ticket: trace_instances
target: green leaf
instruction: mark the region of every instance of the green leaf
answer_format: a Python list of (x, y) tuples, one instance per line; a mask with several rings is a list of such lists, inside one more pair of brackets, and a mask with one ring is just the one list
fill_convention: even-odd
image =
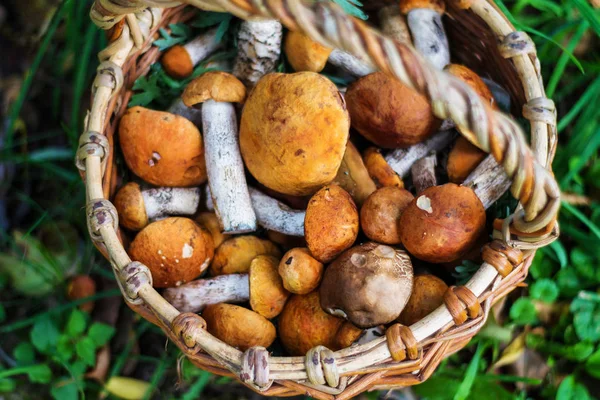
[(532, 298), (548, 303), (554, 302), (557, 298), (559, 294), (559, 289), (555, 282), (549, 279), (540, 279), (532, 284), (530, 290), (530, 294)]
[(89, 366), (94, 366), (96, 359), (96, 346), (94, 342), (90, 337), (84, 337), (76, 343), (76, 353), (79, 358), (85, 363)]
[(573, 267), (568, 267), (560, 270), (556, 275), (555, 280), (558, 286), (561, 293), (566, 296), (574, 296), (584, 287), (584, 283), (581, 280)]
[(96, 347), (100, 347), (108, 343), (114, 334), (116, 330), (111, 326), (106, 324), (95, 322), (91, 326), (88, 332), (88, 337), (95, 343)]
[(170, 35), (163, 27), (159, 31), (162, 39), (155, 40), (153, 44), (163, 51), (175, 45), (186, 42), (191, 35), (191, 28), (182, 22), (177, 24), (170, 24), (169, 27), (171, 31)]
[(0, 379), (0, 393), (7, 393), (14, 392), (16, 388), (16, 382), (12, 379), (4, 378), (6, 379)]
[(50, 392), (54, 400), (79, 400), (79, 392), (78, 387), (76, 382), (66, 383), (65, 385), (65, 381), (61, 381), (50, 390)]
[(5, 321), (6, 319), (6, 312), (4, 307), (0, 302), (0, 323)]
[(13, 352), (13, 356), (19, 365), (25, 365), (33, 363), (35, 360), (35, 350), (33, 346), (28, 342), (21, 342), (14, 348)]
[(52, 372), (50, 368), (47, 364), (39, 364), (37, 365), (33, 365), (28, 368), (27, 373), (29, 380), (33, 383), (40, 383), (44, 384), (49, 383), (52, 377)]
[(590, 399), (589, 394), (586, 388), (581, 384), (575, 381), (575, 377), (572, 375), (568, 375), (561, 383), (557, 391), (556, 400), (586, 400)]
[(46, 315), (36, 321), (30, 333), (31, 342), (36, 349), (42, 353), (48, 353), (49, 351), (53, 351), (54, 347), (57, 345), (59, 336), (59, 331), (54, 322), (49, 315)]
[(413, 387), (414, 392), (421, 398), (429, 400), (448, 400), (451, 393), (455, 393), (458, 389), (460, 381), (454, 378), (445, 377), (441, 374), (436, 374), (421, 384), (417, 385)]
[(368, 19), (368, 16), (363, 12), (361, 8), (363, 4), (357, 0), (332, 0), (336, 3), (348, 14), (364, 20)]
[(132, 90), (138, 92), (133, 95), (129, 103), (129, 107), (140, 106), (146, 106), (152, 102), (153, 100), (162, 96), (162, 91), (158, 85), (158, 75), (150, 73), (149, 77), (143, 76), (137, 79), (134, 83)]
[(572, 302), (570, 308), (571, 312), (574, 314), (573, 323), (578, 337), (582, 340), (588, 340), (592, 342), (596, 342), (600, 340), (600, 295), (591, 292), (581, 291)]
[(559, 240), (553, 242), (547, 247), (550, 249), (555, 253), (558, 260), (561, 268), (565, 268), (567, 266), (568, 262), (568, 256), (566, 250), (564, 246)]
[(217, 29), (217, 31), (215, 35), (215, 41), (219, 42), (222, 41), (230, 26), (232, 20), (232, 16), (230, 14), (230, 17), (221, 21)]
[(521, 298), (517, 299), (510, 309), (510, 317), (516, 324), (521, 325), (525, 325), (534, 324), (538, 321), (535, 306), (531, 300), (525, 296)]
[(216, 12), (205, 11), (200, 13), (196, 19), (190, 24), (192, 27), (201, 28), (207, 28), (218, 24), (225, 20), (231, 19), (232, 15), (228, 13)]
[(65, 363), (69, 362), (73, 356), (75, 350), (74, 345), (74, 340), (72, 337), (65, 334), (61, 334), (59, 338), (56, 348), (56, 355), (55, 353), (56, 358), (60, 360)]
[(466, 371), (465, 376), (458, 389), (454, 396), (454, 400), (466, 400), (469, 396), (472, 387), (477, 375), (478, 369), (484, 349), (487, 347), (480, 342), (474, 355), (469, 364)]
[(588, 374), (598, 379), (600, 379), (600, 348), (590, 356), (587, 360), (585, 364), (585, 369)]
[(69, 336), (76, 337), (80, 335), (85, 331), (87, 323), (86, 314), (78, 309), (74, 309), (71, 313), (67, 322), (65, 330)]

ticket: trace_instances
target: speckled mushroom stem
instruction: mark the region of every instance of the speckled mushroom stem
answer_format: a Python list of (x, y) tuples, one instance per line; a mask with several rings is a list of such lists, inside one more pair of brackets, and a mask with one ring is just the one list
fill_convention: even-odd
[(184, 45), (183, 46), (187, 51), (194, 66), (198, 64), (222, 46), (222, 41), (217, 39), (217, 33), (218, 29), (214, 28), (203, 33)]
[(372, 66), (371, 64), (367, 63), (348, 53), (338, 49), (334, 49), (330, 54), (328, 60), (331, 64), (356, 77), (361, 77), (367, 75), (376, 71), (377, 69)]
[(493, 156), (488, 155), (471, 173), (465, 180), (462, 185), (471, 188), (481, 201), (486, 210), (499, 199), (511, 186), (511, 182), (504, 171), (502, 166), (497, 163)]
[(413, 164), (418, 160), (424, 157), (431, 152), (439, 152), (450, 144), (456, 135), (455, 131), (451, 130), (447, 130), (445, 131), (440, 131), (425, 141), (404, 149), (397, 149), (392, 151), (385, 156), (385, 159), (391, 168), (402, 178), (406, 177), (410, 171)]
[(425, 8), (415, 8), (407, 13), (407, 21), (413, 40), (413, 45), (432, 65), (441, 70), (450, 63), (450, 56), (448, 40), (442, 22), (442, 15), (436, 10)]
[(207, 305), (222, 303), (241, 303), (249, 300), (249, 283), (248, 274), (231, 274), (227, 275), (223, 275), (208, 279), (200, 279), (184, 284), (180, 286), (166, 289), (163, 293), (163, 297), (176, 308), (181, 312), (201, 312)]
[(256, 21), (246, 21), (242, 22), (238, 35), (238, 52), (234, 63), (233, 74), (239, 79), (248, 87), (253, 87), (262, 76), (275, 71), (280, 54), (283, 29), (281, 23), (275, 20), (260, 20)]
[(411, 168), (411, 173), (417, 196), (419, 194), (428, 188), (437, 185), (437, 181), (435, 173), (435, 167), (437, 163), (437, 159), (434, 151), (426, 156), (416, 161)]
[(161, 187), (142, 190), (141, 193), (143, 198), (147, 216), (149, 220), (157, 219), (173, 215), (193, 215), (197, 211), (200, 200), (200, 188), (185, 188)]
[(240, 153), (236, 112), (233, 104), (225, 102), (217, 102), (213, 100), (207, 100), (202, 105), (202, 121), (204, 137), (206, 166), (212, 201), (223, 232), (230, 233), (242, 233), (256, 230), (256, 216), (252, 206), (246, 181), (243, 161)]
[(295, 210), (254, 188), (250, 187), (249, 190), (251, 201), (258, 220), (258, 224), (267, 229), (292, 236), (304, 236), (304, 221), (306, 213), (304, 210)]

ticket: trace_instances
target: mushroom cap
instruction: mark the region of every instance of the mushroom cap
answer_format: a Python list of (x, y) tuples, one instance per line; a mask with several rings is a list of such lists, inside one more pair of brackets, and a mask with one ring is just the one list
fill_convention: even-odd
[(380, 149), (373, 147), (368, 147), (363, 154), (363, 160), (369, 174), (378, 187), (389, 186), (395, 186), (400, 188), (404, 188), (404, 183), (400, 177), (389, 165), (381, 153)]
[(283, 281), (283, 285), (289, 292), (297, 294), (305, 294), (309, 293), (317, 288), (321, 280), (324, 268), (323, 264), (311, 256), (308, 248), (294, 248), (285, 253), (279, 264), (278, 272)]
[(229, 239), (232, 235), (222, 233), (220, 225), (218, 218), (215, 213), (211, 212), (202, 212), (195, 217), (195, 221), (208, 230), (212, 236), (215, 249), (219, 247), (224, 241)]
[(471, 248), (485, 227), (486, 217), (485, 210), (481, 202), (471, 188), (456, 185), (451, 183), (432, 187), (425, 190), (410, 203), (404, 211), (400, 219), (400, 233), (403, 245), (413, 255), (422, 260), (434, 263), (450, 262), (459, 258)]
[(406, 147), (425, 140), (439, 128), (441, 121), (434, 116), (431, 107), (424, 96), (381, 71), (364, 76), (349, 86), (345, 96), (353, 127), (366, 138), (380, 147), (391, 148)]
[(377, 189), (375, 183), (371, 178), (366, 168), (361, 155), (351, 141), (348, 141), (344, 156), (335, 178), (334, 183), (340, 186), (349, 193), (355, 202), (359, 207), (363, 204), (367, 197)]
[(133, 260), (141, 262), (149, 268), (152, 274), (153, 284), (156, 288), (173, 287), (191, 281), (200, 275), (207, 269), (214, 254), (214, 247), (210, 233), (190, 219), (179, 217), (170, 217), (150, 224), (137, 234), (129, 248), (129, 255)]
[(120, 146), (127, 164), (133, 173), (145, 181), (157, 186), (182, 187), (196, 186), (205, 182), (207, 177), (204, 154), (204, 146), (201, 134), (192, 122), (183, 117), (166, 112), (156, 111), (137, 106), (127, 110), (119, 125), (119, 134)]
[(216, 249), (214, 259), (210, 267), (210, 272), (212, 276), (236, 273), (248, 273), (252, 260), (259, 255), (270, 255), (277, 258), (281, 257), (281, 253), (275, 244), (268, 240), (265, 240), (252, 235), (245, 235), (241, 236), (236, 236), (225, 241)]
[(290, 355), (295, 356), (305, 355), (312, 347), (322, 345), (332, 350), (340, 350), (342, 344), (347, 346), (347, 336), (346, 328), (342, 331), (344, 340), (337, 340), (338, 333), (345, 323), (343, 319), (327, 314), (320, 306), (319, 291), (315, 291), (305, 295), (292, 295), (286, 304), (278, 319), (279, 337), (284, 347)]
[(281, 193), (295, 195), (306, 195), (311, 194), (334, 179), (343, 157), (348, 139), (350, 122), (344, 101), (334, 84), (326, 78), (313, 72), (301, 72), (292, 74), (271, 73), (263, 77), (250, 94), (245, 104), (240, 123), (240, 149), (246, 165), (251, 174), (263, 185)]
[(131, 230), (138, 231), (142, 229), (147, 225), (149, 221), (146, 210), (145, 205), (140, 186), (134, 182), (129, 182), (120, 189), (117, 193), (114, 200), (114, 204), (118, 213), (120, 224), (124, 227)]
[(207, 306), (201, 314), (207, 324), (207, 331), (211, 334), (229, 345), (237, 348), (243, 351), (255, 346), (269, 347), (275, 339), (276, 335), (276, 331), (274, 325), (264, 317), (253, 311), (239, 306), (222, 303)]
[(487, 154), (467, 140), (465, 137), (461, 136), (457, 138), (457, 139), (452, 149), (449, 153), (447, 163), (447, 171), (450, 182), (460, 184), (465, 180), (468, 176), (485, 158)]
[(445, 11), (446, 7), (444, 0), (400, 0), (400, 9), (403, 14), (408, 14), (411, 10), (419, 8), (432, 9), (443, 15)]
[(338, 257), (326, 270), (320, 287), (321, 307), (330, 314), (344, 316), (357, 327), (367, 328), (391, 322), (398, 317), (408, 301), (412, 290), (413, 282), (413, 270), (409, 256), (404, 251), (398, 250), (386, 245), (370, 242), (351, 248)]
[(414, 276), (413, 293), (397, 321), (404, 325), (409, 326), (417, 322), (432, 312), (439, 306), (443, 304), (444, 295), (448, 287), (444, 281), (434, 275), (428, 274)]
[(495, 100), (490, 90), (482, 79), (473, 71), (465, 66), (458, 64), (450, 64), (445, 67), (446, 71), (455, 76), (470, 86), (480, 96), (489, 103), (489, 105), (496, 107)]
[(268, 319), (276, 317), (282, 310), (290, 294), (284, 287), (282, 280), (277, 271), (279, 260), (273, 256), (265, 255), (260, 255), (252, 260), (249, 271), (249, 283), (250, 305), (253, 310)]
[[(84, 298), (93, 296), (96, 292), (96, 284), (94, 280), (88, 275), (77, 275), (71, 278), (67, 286), (67, 296), (69, 300), (76, 300)], [(94, 302), (90, 301), (79, 305), (79, 307), (82, 311), (90, 313), (94, 307)]]
[(243, 103), (246, 97), (246, 88), (242, 82), (232, 74), (221, 71), (209, 71), (191, 81), (186, 87), (182, 95), (183, 102), (186, 106), (190, 107), (208, 100), (212, 100), (216, 102), (239, 103)]
[(332, 49), (322, 45), (314, 41), (304, 34), (297, 31), (289, 31), (285, 39), (284, 48), (286, 56), (291, 65), (295, 71), (309, 71), (318, 73), (324, 69)]
[(305, 238), (309, 249), (313, 257), (321, 262), (326, 263), (332, 260), (339, 254), (351, 246), (357, 239), (359, 228), (359, 217), (356, 205), (349, 194), (343, 189), (337, 185), (331, 185), (323, 188), (313, 195), (307, 207), (305, 219)]
[(387, 186), (379, 189), (371, 194), (364, 203), (360, 211), (360, 226), (367, 237), (372, 240), (381, 243), (394, 245), (401, 244), (401, 240), (399, 230), (399, 221), (403, 211), (413, 199), (414, 197), (409, 191), (395, 186)]
[(162, 56), (161, 63), (168, 75), (177, 79), (185, 79), (193, 73), (194, 66), (191, 58), (184, 46), (176, 45), (166, 51)]

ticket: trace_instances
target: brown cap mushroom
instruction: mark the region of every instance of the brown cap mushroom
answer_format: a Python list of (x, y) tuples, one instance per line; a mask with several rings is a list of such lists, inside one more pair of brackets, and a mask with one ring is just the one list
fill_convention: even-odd
[(187, 85), (182, 96), (183, 101), (185, 105), (190, 107), (211, 100), (216, 102), (239, 103), (243, 103), (246, 97), (246, 88), (241, 81), (231, 74), (223, 71), (209, 71), (195, 79)]
[(278, 268), (279, 260), (273, 256), (261, 255), (252, 260), (249, 271), (249, 284), (250, 305), (252, 309), (266, 318), (273, 318), (281, 312), (286, 301), (291, 294), (284, 288), (282, 280), (278, 273)]
[(216, 249), (214, 259), (210, 267), (210, 272), (213, 276), (236, 273), (248, 273), (252, 260), (259, 255), (270, 255), (277, 258), (281, 257), (281, 253), (275, 244), (269, 241), (250, 235), (234, 237), (225, 241)]
[(144, 201), (139, 184), (133, 182), (129, 182), (120, 189), (117, 193), (114, 200), (114, 204), (119, 216), (119, 223), (126, 228), (137, 231), (142, 229), (150, 222), (145, 208)]
[(323, 264), (313, 258), (307, 248), (294, 248), (285, 253), (279, 264), (278, 272), (283, 280), (283, 286), (289, 291), (296, 294), (306, 294), (316, 289), (320, 283), (323, 272)]
[(269, 188), (285, 194), (300, 195), (311, 194), (334, 179), (344, 154), (349, 132), (349, 119), (344, 102), (335, 85), (325, 77), (310, 71), (291, 74), (272, 73), (262, 78), (248, 97), (242, 114), (240, 126), (240, 148), (247, 168), (258, 181)]
[(120, 146), (127, 164), (131, 171), (145, 181), (158, 186), (196, 186), (206, 181), (207, 177), (204, 155), (204, 146), (202, 137), (194, 124), (185, 118), (164, 112), (156, 111), (137, 106), (128, 109), (119, 124), (119, 134)]
[(486, 217), (485, 210), (481, 202), (472, 189), (454, 184), (450, 183), (444, 185), (431, 187), (425, 190), (410, 203), (404, 211), (400, 219), (400, 235), (404, 246), (413, 255), (422, 260), (434, 263), (449, 262), (459, 258), (470, 249), (485, 227)]
[(326, 64), (332, 49), (321, 45), (302, 33), (297, 31), (291, 31), (287, 33), (284, 44), (284, 50), (287, 58), (292, 67), (296, 71), (302, 71), (321, 72)]
[(367, 169), (369, 174), (378, 187), (391, 186), (395, 186), (400, 188), (404, 188), (404, 184), (401, 177), (395, 172), (387, 162), (381, 153), (380, 149), (373, 147), (368, 147), (363, 153), (363, 158), (365, 166)]
[(305, 227), (305, 236), (308, 248), (314, 258), (324, 263), (329, 262), (354, 243), (358, 235), (359, 227), (359, 218), (357, 208), (350, 195), (343, 189), (335, 184), (320, 189), (311, 199), (306, 210)]
[(412, 294), (407, 304), (397, 320), (402, 324), (408, 326), (417, 322), (429, 314), (442, 304), (445, 292), (449, 287), (439, 278), (431, 274), (415, 275)]
[[(94, 280), (88, 275), (77, 275), (71, 278), (67, 286), (67, 295), (68, 299), (73, 301), (92, 296), (96, 294), (96, 284)], [(83, 312), (91, 313), (94, 307), (94, 302), (90, 301), (79, 305), (79, 307)]]
[(129, 249), (129, 254), (133, 260), (141, 262), (149, 268), (152, 274), (154, 287), (162, 288), (176, 286), (194, 279), (207, 269), (214, 254), (214, 246), (210, 234), (203, 228), (190, 219), (179, 217), (170, 217), (150, 224), (137, 234)]
[(456, 141), (452, 149), (449, 153), (447, 163), (447, 171), (450, 182), (461, 184), (469, 175), (485, 158), (487, 154), (472, 144), (465, 137), (460, 136)]
[(410, 296), (413, 284), (413, 270), (409, 256), (403, 251), (395, 249), (389, 246), (371, 242), (351, 248), (338, 257), (326, 270), (320, 287), (321, 307), (330, 314), (346, 318), (356, 326), (362, 328), (367, 328), (391, 322), (399, 316)]
[[(286, 304), (278, 319), (279, 337), (284, 347), (290, 355), (295, 356), (305, 355), (312, 347), (322, 345), (334, 351), (340, 349), (341, 345), (348, 346), (350, 341), (348, 337), (348, 327), (344, 327), (345, 323), (343, 319), (330, 315), (323, 311), (320, 305), (319, 292), (315, 291), (305, 295), (292, 295)], [(354, 341), (360, 336), (361, 330), (356, 329)], [(344, 340), (337, 340), (338, 332), (342, 334)]]
[(207, 324), (207, 331), (224, 342), (243, 351), (255, 346), (269, 347), (275, 339), (276, 335), (276, 331), (274, 325), (264, 317), (253, 311), (239, 306), (221, 303), (207, 306), (201, 314)]
[(359, 207), (361, 206), (368, 196), (376, 190), (376, 186), (369, 174), (363, 161), (362, 157), (352, 142), (348, 141), (346, 150), (341, 164), (333, 183), (338, 184), (348, 192)]
[(445, 69), (446, 71), (455, 76), (470, 86), (475, 92), (492, 106), (496, 108), (495, 100), (490, 90), (483, 80), (473, 71), (465, 66), (458, 64), (449, 64)]
[(215, 249), (219, 247), (224, 241), (230, 239), (231, 235), (223, 233), (221, 231), (220, 225), (217, 217), (214, 213), (210, 212), (202, 212), (195, 217), (195, 221), (201, 225), (209, 231), (213, 239)]
[(366, 138), (380, 147), (389, 148), (406, 147), (424, 140), (430, 136), (439, 128), (441, 121), (433, 115), (431, 107), (424, 96), (393, 78), (382, 72), (375, 72), (356, 81), (349, 86), (345, 96), (353, 127)]
[(194, 67), (220, 47), (222, 42), (217, 40), (217, 28), (205, 32), (184, 45), (176, 45), (168, 49), (163, 55), (161, 59), (161, 63), (167, 74), (176, 79), (183, 79), (188, 77), (193, 74)]
[(379, 189), (371, 194), (364, 203), (360, 211), (360, 226), (367, 237), (372, 240), (381, 243), (394, 245), (401, 244), (401, 240), (399, 230), (399, 223), (401, 214), (408, 204), (412, 201), (414, 197), (409, 191), (393, 186), (387, 186)]

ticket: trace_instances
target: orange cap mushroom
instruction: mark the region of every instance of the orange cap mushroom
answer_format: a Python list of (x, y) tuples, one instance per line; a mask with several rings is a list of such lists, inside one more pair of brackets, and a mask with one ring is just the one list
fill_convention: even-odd
[(381, 153), (380, 149), (373, 147), (369, 147), (364, 151), (363, 156), (364, 164), (367, 169), (369, 174), (378, 187), (391, 186), (395, 186), (400, 188), (404, 188), (404, 184), (401, 177), (391, 168)]
[(395, 186), (389, 186), (381, 188), (374, 192), (367, 198), (360, 211), (360, 226), (367, 237), (372, 240), (381, 243), (394, 245), (401, 244), (401, 240), (399, 230), (399, 221), (403, 211), (413, 199), (414, 197), (409, 191)]
[(326, 64), (332, 49), (324, 46), (314, 41), (304, 34), (297, 31), (291, 31), (287, 33), (284, 44), (284, 50), (288, 60), (295, 71), (302, 71), (321, 72)]
[(284, 287), (282, 280), (278, 273), (278, 268), (279, 260), (273, 256), (261, 255), (252, 260), (249, 271), (249, 291), (250, 305), (253, 310), (268, 319), (276, 317), (282, 310), (290, 294)]
[(161, 63), (166, 72), (172, 77), (178, 79), (183, 79), (188, 77), (193, 74), (194, 67), (220, 47), (222, 42), (217, 40), (217, 27), (200, 35), (191, 41), (183, 45), (176, 45), (168, 49), (162, 56)]
[(408, 302), (397, 320), (407, 326), (414, 324), (432, 312), (443, 303), (444, 295), (448, 288), (444, 281), (434, 275), (428, 274), (414, 276), (413, 290)]
[(234, 237), (225, 241), (216, 249), (214, 259), (210, 267), (210, 271), (212, 276), (237, 273), (248, 273), (252, 260), (259, 255), (270, 255), (278, 258), (281, 257), (281, 252), (274, 243), (251, 235), (243, 235)]
[(280, 261), (278, 271), (283, 281), (283, 285), (289, 292), (297, 294), (306, 294), (316, 289), (320, 283), (323, 272), (323, 264), (311, 256), (307, 248), (294, 248), (287, 252)]

